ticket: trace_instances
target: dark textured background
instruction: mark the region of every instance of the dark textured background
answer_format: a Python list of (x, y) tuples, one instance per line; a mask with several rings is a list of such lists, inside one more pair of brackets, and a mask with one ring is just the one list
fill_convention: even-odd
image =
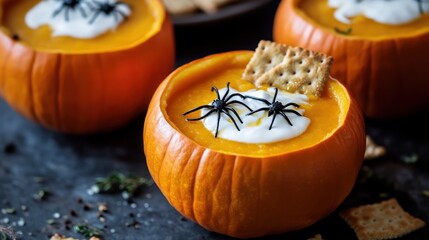
[[(208, 232), (197, 225), (183, 218), (171, 207), (155, 185), (145, 189), (130, 201), (125, 201), (120, 194), (100, 195), (88, 195), (87, 190), (93, 185), (95, 177), (106, 176), (114, 170), (125, 173), (150, 177), (146, 167), (142, 150), (142, 128), (143, 116), (123, 128), (114, 132), (93, 136), (71, 136), (54, 133), (28, 121), (11, 110), (4, 101), (0, 100), (0, 208), (16, 208), (16, 214), (0, 214), (0, 225), (12, 226), (17, 233), (20, 239), (48, 239), (49, 235), (56, 232), (82, 239), (83, 237), (66, 228), (65, 219), (69, 219), (72, 225), (87, 221), (90, 225), (103, 228), (103, 238), (109, 240), (156, 239), (231, 239), (225, 236)], [(377, 142), (387, 147), (388, 155), (380, 159), (364, 164), (361, 176), (355, 188), (340, 209), (367, 203), (372, 203), (395, 196), (407, 211), (429, 223), (429, 197), (422, 195), (423, 190), (429, 190), (429, 145), (428, 134), (429, 110), (424, 113), (404, 119), (385, 122), (367, 121), (367, 130)], [(242, 49), (254, 49), (260, 39), (271, 39), (273, 17), (278, 1), (277, 0), (253, 13), (221, 23), (190, 28), (176, 29), (177, 45), (177, 66), (198, 58), (214, 53)], [(340, 239), (356, 239), (353, 232), (338, 216), (337, 211), (313, 226), (298, 232), (286, 235), (269, 237), (264, 239), (306, 239), (320, 232), (327, 240)], [(110, 213), (104, 215), (106, 222), (99, 222), (96, 206), (100, 201), (108, 204)], [(429, 226), (407, 236), (402, 239), (429, 239)], [(44, 202), (35, 200), (32, 196), (43, 188), (51, 193)], [(418, 161), (413, 164), (403, 163), (402, 158), (412, 155), (418, 156)], [(85, 210), (84, 204), (94, 205), (93, 209)], [(50, 225), (46, 222), (51, 218), (57, 223)], [(60, 213), (60, 219), (54, 219), (54, 213)], [(77, 216), (71, 216), (70, 210), (76, 211)], [(82, 198), (84, 203), (78, 203), (77, 198)], [(15, 150), (9, 146), (15, 145)], [(22, 210), (23, 204), (27, 209)]]

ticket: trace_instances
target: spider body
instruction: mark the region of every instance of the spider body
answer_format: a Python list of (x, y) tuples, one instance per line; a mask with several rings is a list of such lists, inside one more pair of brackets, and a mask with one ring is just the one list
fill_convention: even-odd
[(244, 99), (245, 97), (238, 93), (236, 93), (229, 95), (230, 87), (229, 88), (230, 83), (227, 84), (227, 89), (222, 98), (217, 88), (213, 86), (211, 90), (212, 92), (215, 91), (217, 95), (217, 99), (213, 100), (210, 105), (203, 105), (190, 110), (184, 113), (183, 116), (201, 109), (208, 109), (209, 111), (201, 117), (197, 118), (187, 118), (186, 121), (196, 121), (201, 120), (205, 118), (214, 113), (218, 114), (217, 115), (217, 122), (215, 136), (216, 137), (218, 136), (219, 126), (221, 115), (224, 114), (232, 121), (238, 131), (241, 131), (231, 113), (235, 115), (240, 122), (243, 123), (242, 119), (239, 116), (236, 110), (229, 105), (235, 104), (239, 104), (245, 107), (250, 111), (252, 111), (252, 109), (244, 103), (237, 100), (231, 100), (233, 97), (238, 96)]
[(287, 107), (292, 106), (296, 108), (297, 108), (301, 107), (297, 104), (295, 103), (288, 103), (284, 105), (283, 104), (282, 102), (276, 100), (277, 98), (278, 93), (278, 89), (276, 87), (273, 100), (270, 102), (265, 99), (251, 96), (243, 96), (246, 98), (250, 98), (264, 103), (268, 106), (266, 107), (260, 108), (249, 113), (246, 115), (251, 115), (258, 112), (263, 111), (268, 111), (268, 115), (269, 117), (273, 116), (272, 119), (269, 129), (270, 130), (271, 130), (277, 115), (281, 115), (288, 123), (290, 126), (294, 126), (290, 120), (287, 116), (286, 113), (291, 113), (295, 114), (299, 116), (303, 116), (300, 113)]
[(121, 5), (129, 7), (129, 5), (124, 2), (120, 1), (114, 2), (113, 3), (109, 1), (105, 2), (101, 2), (94, 0), (92, 2), (96, 5), (91, 5), (91, 9), (95, 12), (94, 13), (89, 23), (91, 24), (95, 22), (95, 21), (101, 13), (102, 14), (106, 16), (108, 16), (112, 15), (115, 19), (115, 21), (119, 21), (119, 18), (125, 19), (128, 17), (127, 14), (119, 9), (117, 7)]
[(82, 5), (85, 0), (58, 0), (56, 1), (61, 1), (62, 3), (60, 7), (54, 11), (52, 17), (54, 18), (64, 11), (65, 19), (67, 21), (69, 21), (69, 14), (70, 10), (74, 10), (78, 9), (83, 17), (86, 18), (86, 13)]

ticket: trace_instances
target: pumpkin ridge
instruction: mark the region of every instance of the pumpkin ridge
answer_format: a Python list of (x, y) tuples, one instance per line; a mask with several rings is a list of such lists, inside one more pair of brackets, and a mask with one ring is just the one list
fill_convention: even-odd
[(196, 196), (197, 196), (196, 192), (197, 186), (196, 186), (199, 173), (201, 170), (201, 166), (202, 162), (204, 162), (207, 157), (207, 155), (210, 155), (210, 150), (206, 149), (204, 149), (200, 159), (198, 161), (198, 165), (194, 173), (192, 185), (193, 187), (193, 194), (192, 198), (193, 206), (193, 213), (195, 221), (199, 223), (202, 223), (198, 211), (196, 211), (197, 207), (195, 205), (197, 201), (196, 200)]
[(37, 54), (33, 52), (32, 53), (32, 58), (30, 62), (30, 67), (29, 71), (28, 84), (29, 97), (31, 106), (29, 109), (30, 109), (31, 114), (36, 122), (39, 122), (39, 118), (40, 119), (37, 115), (36, 104), (35, 97), (33, 91), (33, 82), (34, 66), (37, 59)]
[[(58, 89), (59, 81), (59, 73), (58, 75), (59, 69), (59, 65), (58, 60), (59, 62), (59, 56), (57, 55), (55, 55), (55, 66), (53, 71), (54, 73), (53, 75), (55, 86), (53, 87), (54, 91), (52, 94), (52, 100), (51, 98), (53, 105), (53, 115), (51, 120), (53, 123), (54, 124), (58, 126), (59, 122), (58, 112), (59, 106), (58, 102), (59, 88)], [(61, 129), (60, 125), (59, 128), (60, 129)]]
[(56, 95), (56, 113), (57, 123), (58, 129), (62, 130), (62, 119), (61, 121), (62, 115), (61, 106), (60, 102), (62, 90), (61, 86), (62, 86), (61, 82), (62, 82), (61, 72), (62, 62), (62, 55), (60, 54), (56, 54), (57, 58), (56, 73), (54, 76), (57, 76)]
[[(10, 46), (5, 48), (7, 52), (6, 51), (5, 57), (3, 60), (2, 72), (1, 73), (2, 75), (0, 80), (2, 81), (1, 92), (2, 96), (5, 95), (4, 90), (6, 85), (5, 74), (6, 76), (5, 72), (7, 69), (7, 64), (9, 59), (12, 54), (13, 51), (12, 51), (15, 46), (15, 44), (14, 42), (9, 40), (10, 39), (6, 39), (6, 41), (2, 41), (3, 44), (8, 43), (10, 43)], [(1, 35), (0, 38), (3, 38)]]
[[(162, 176), (160, 174), (162, 170), (166, 157), (168, 157), (168, 150), (170, 146), (172, 139), (175, 135), (172, 135), (169, 139), (167, 143), (166, 141), (166, 146), (162, 156), (160, 159), (161, 159), (161, 162), (159, 164), (159, 168), (157, 172), (158, 176)], [(164, 189), (165, 194), (164, 192), (165, 196), (166, 194), (167, 199), (170, 199), (169, 191), (165, 191)], [(159, 185), (164, 185), (160, 180)], [(163, 178), (158, 178), (161, 179), (165, 179)]]

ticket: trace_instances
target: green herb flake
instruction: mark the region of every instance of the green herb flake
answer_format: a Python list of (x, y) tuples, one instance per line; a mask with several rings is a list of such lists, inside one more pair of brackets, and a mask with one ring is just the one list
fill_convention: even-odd
[(34, 199), (39, 201), (43, 201), (47, 199), (47, 198), (50, 194), (50, 192), (46, 190), (42, 190), (44, 189), (40, 190), (36, 193), (33, 196)]
[(1, 209), (1, 212), (4, 214), (14, 214), (16, 213), (16, 209), (14, 208), (5, 208)]
[(379, 197), (382, 198), (386, 198), (390, 196), (390, 194), (385, 192), (381, 192), (383, 193), (379, 193)]
[(0, 225), (0, 240), (16, 240), (16, 238), (13, 232), (10, 228), (6, 228)]
[(346, 29), (347, 30), (338, 29), (340, 28), (335, 27), (334, 29), (336, 33), (344, 35), (350, 35), (352, 33), (352, 29), (351, 27)]
[(128, 195), (132, 196), (136, 194), (141, 186), (149, 186), (153, 184), (153, 181), (142, 177), (130, 177), (123, 174), (115, 172), (111, 174), (106, 178), (97, 178), (95, 184), (92, 188), (95, 193), (111, 193), (124, 192), (128, 193)]
[(414, 153), (411, 155), (405, 155), (401, 156), (401, 161), (408, 164), (413, 164), (417, 162), (419, 158), (420, 157), (416, 154)]
[(429, 190), (422, 190), (421, 193), (423, 196), (428, 197), (429, 197)]
[(91, 227), (86, 224), (82, 224), (78, 225), (75, 225), (73, 228), (76, 233), (78, 233), (87, 238), (96, 237), (100, 237), (102, 233), (102, 230), (98, 228), (94, 227)]

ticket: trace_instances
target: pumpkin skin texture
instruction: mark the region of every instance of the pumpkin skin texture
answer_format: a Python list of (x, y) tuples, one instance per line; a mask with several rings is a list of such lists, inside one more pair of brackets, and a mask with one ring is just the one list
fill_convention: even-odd
[[(143, 136), (146, 159), (149, 170), (154, 180), (172, 206), (185, 216), (209, 230), (240, 238), (247, 238), (282, 233), (299, 229), (309, 226), (334, 211), (350, 192), (354, 184), (363, 159), (365, 143), (364, 123), (359, 109), (354, 100), (349, 97), (345, 88), (337, 83), (341, 100), (345, 102), (341, 111), (345, 111), (343, 120), (335, 131), (317, 144), (287, 153), (257, 157), (233, 154), (228, 152), (216, 151), (204, 147), (186, 136), (173, 124), (166, 112), (168, 86), (182, 74), (197, 74), (222, 66), (225, 70), (232, 65), (239, 64), (244, 68), (253, 53), (248, 51), (236, 51), (209, 56), (183, 66), (175, 71), (159, 86), (150, 103), (145, 121)], [(183, 77), (179, 80), (181, 87), (192, 86), (192, 82)]]
[[(38, 51), (19, 41), (14, 41), (5, 30), (0, 31), (0, 94), (8, 103), (14, 109), (26, 117), (44, 126), (61, 132), (77, 134), (85, 134), (106, 131), (122, 126), (147, 108), (151, 97), (159, 84), (168, 74), (173, 69), (174, 63), (175, 50), (172, 25), (164, 10), (160, 1), (152, 1), (151, 3), (158, 15), (157, 29), (151, 37), (136, 44), (122, 49), (115, 49), (111, 51), (69, 53), (50, 51)], [(2, 11), (0, 6), (0, 17)]]
[(334, 57), (335, 62), (331, 71), (332, 76), (340, 80), (354, 95), (366, 117), (381, 119), (388, 119), (400, 117), (426, 109), (429, 105), (427, 94), (429, 90), (429, 72), (425, 66), (427, 56), (429, 52), (429, 30), (405, 36), (370, 38), (355, 36), (347, 36), (339, 34), (334, 31), (322, 26), (307, 16), (297, 8), (299, 0), (283, 0), (280, 4), (276, 14), (274, 26), (274, 40), (282, 43), (299, 46), (328, 54)]

